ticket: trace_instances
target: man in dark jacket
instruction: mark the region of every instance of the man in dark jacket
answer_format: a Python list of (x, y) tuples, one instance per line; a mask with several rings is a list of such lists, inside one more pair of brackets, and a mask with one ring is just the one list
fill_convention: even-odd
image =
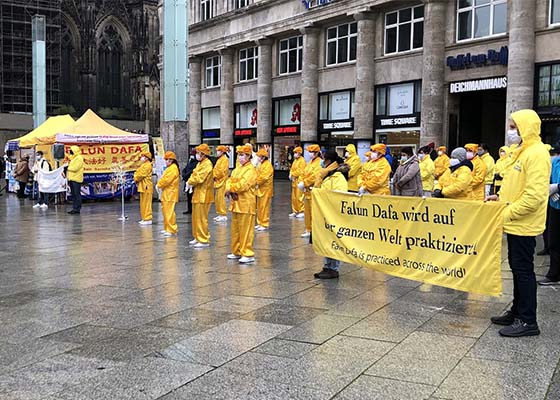
[[(188, 181), (198, 163), (196, 159), (196, 150), (192, 149), (190, 153), (190, 157), (186, 165), (182, 171), (182, 179), (186, 182)], [(187, 206), (188, 206), (187, 210), (182, 213), (184, 214), (192, 214), (192, 204), (193, 190), (188, 190), (187, 193)]]

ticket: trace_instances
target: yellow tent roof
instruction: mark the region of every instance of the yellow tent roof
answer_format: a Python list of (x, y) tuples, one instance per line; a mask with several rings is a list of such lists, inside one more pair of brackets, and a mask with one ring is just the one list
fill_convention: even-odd
[(53, 144), (55, 139), (56, 133), (73, 124), (75, 120), (69, 115), (62, 115), (60, 116), (56, 116), (50, 117), (42, 124), (27, 134), (19, 138), (12, 140), (18, 142), (20, 148), (26, 148), (41, 144)]

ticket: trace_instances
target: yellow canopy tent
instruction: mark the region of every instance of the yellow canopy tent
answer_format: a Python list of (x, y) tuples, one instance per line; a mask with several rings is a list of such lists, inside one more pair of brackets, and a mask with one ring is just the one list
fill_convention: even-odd
[(29, 148), (38, 145), (50, 145), (54, 143), (54, 139), (57, 133), (63, 130), (74, 123), (74, 119), (69, 115), (63, 115), (57, 116), (50, 117), (42, 124), (27, 134), (19, 138), (13, 140), (13, 142), (18, 142), (19, 148)]

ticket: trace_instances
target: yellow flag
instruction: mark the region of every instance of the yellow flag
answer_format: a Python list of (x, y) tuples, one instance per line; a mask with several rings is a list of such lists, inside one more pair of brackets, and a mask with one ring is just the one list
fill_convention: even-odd
[(400, 277), (468, 292), (494, 296), (498, 296), (502, 293), (501, 274), (502, 214), (504, 203), (408, 197), (357, 195), (318, 189), (313, 189), (313, 248), (318, 254)]

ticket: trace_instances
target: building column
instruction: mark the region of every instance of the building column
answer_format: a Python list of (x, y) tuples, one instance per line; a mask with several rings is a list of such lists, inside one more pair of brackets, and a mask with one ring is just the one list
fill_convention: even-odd
[(506, 108), (506, 116), (508, 117), (513, 112), (522, 109), (532, 109), (534, 105), (533, 99), (534, 93), (535, 65), (535, 46), (536, 0), (508, 0), (509, 16), (509, 46), (508, 69), (508, 78)]
[(190, 85), (189, 92), (189, 141), (190, 145), (196, 145), (201, 143), (202, 120), (201, 109), (201, 83), (202, 79), (201, 74), (202, 61), (200, 57), (192, 57), (189, 61), (190, 74), (189, 85)]
[(375, 63), (374, 59), (375, 51), (375, 14), (371, 13), (360, 12), (353, 17), (358, 21), (358, 37), (357, 48), (356, 77), (354, 125), (354, 139), (360, 139), (373, 140), (374, 120), (374, 97), (375, 75)]
[(220, 97), (220, 133), (221, 142), (225, 144), (233, 144), (234, 118), (234, 106), (233, 83), (233, 51), (229, 49), (224, 49), (220, 51), (221, 59), (221, 68), (222, 72), (221, 76)]
[(425, 5), (424, 12), (423, 64), (421, 114), (421, 127), (420, 146), (433, 142), (438, 146), (447, 142), (447, 136), (443, 130), (444, 124), (444, 103), (445, 87), (444, 83), (445, 73), (445, 37), (447, 0), (424, 0)]
[(271, 133), (272, 129), (272, 39), (260, 39), (258, 42), (258, 80), (257, 89), (258, 93), (257, 104), (258, 115), (257, 124), (257, 143), (268, 144), (272, 143), (272, 137)]
[(301, 31), (304, 35), (303, 63), (302, 70), (302, 78), (301, 101), (302, 105), (301, 114), (301, 140), (303, 143), (316, 142), (318, 139), (317, 134), (318, 112), (318, 74), (319, 52), (319, 37), (320, 29), (315, 27), (303, 27)]

